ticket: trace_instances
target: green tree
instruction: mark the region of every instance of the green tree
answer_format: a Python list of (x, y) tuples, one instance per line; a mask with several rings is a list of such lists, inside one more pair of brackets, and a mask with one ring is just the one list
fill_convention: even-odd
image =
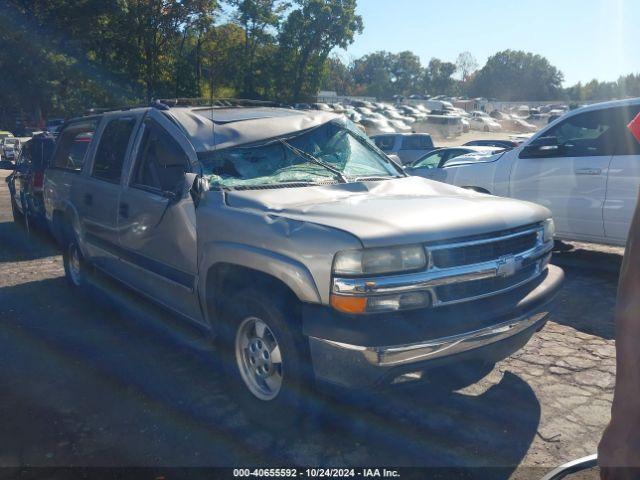
[(478, 63), (474, 56), (468, 51), (464, 51), (458, 55), (455, 65), (456, 65), (456, 71), (460, 76), (460, 77), (463, 82), (467, 82), (469, 78), (478, 68)]
[(243, 28), (233, 23), (228, 23), (216, 27), (207, 32), (203, 40), (202, 51), (203, 72), (205, 77), (204, 97), (224, 97), (235, 96), (235, 93), (241, 89), (243, 76), (242, 64), (236, 60), (243, 54), (245, 37)]
[(523, 51), (505, 50), (494, 55), (488, 59), (486, 65), (476, 74), (471, 88), (474, 95), (514, 101), (521, 100), (553, 100), (561, 97), (561, 86), (564, 75), (545, 58), (539, 55)]
[(458, 93), (458, 86), (453, 76), (456, 71), (456, 65), (450, 62), (446, 62), (436, 58), (432, 58), (424, 72), (422, 84), (424, 91), (433, 95), (441, 95), (439, 94), (452, 95)]
[(389, 99), (398, 94), (407, 95), (415, 92), (419, 85), (423, 72), (419, 58), (411, 52), (406, 51), (395, 54), (389, 52), (381, 51), (366, 55), (354, 62), (354, 81), (359, 85), (362, 92), (370, 96)]
[(231, 5), (236, 6), (236, 22), (244, 29), (245, 39), (242, 58), (243, 72), (243, 80), (242, 95), (252, 97), (256, 95), (255, 82), (256, 58), (259, 54), (260, 47), (275, 42), (273, 33), (279, 27), (282, 17), (289, 4), (279, 0), (230, 0)]
[(279, 72), (279, 96), (283, 98), (296, 99), (313, 96), (317, 92), (325, 63), (331, 51), (336, 47), (345, 48), (352, 43), (354, 36), (363, 30), (362, 18), (356, 14), (356, 0), (294, 0), (298, 7), (290, 12), (282, 27), (279, 36), (278, 66)]
[(320, 89), (322, 90), (335, 91), (340, 95), (351, 95), (354, 90), (354, 80), (352, 68), (344, 63), (340, 57), (336, 55), (328, 57), (323, 74)]

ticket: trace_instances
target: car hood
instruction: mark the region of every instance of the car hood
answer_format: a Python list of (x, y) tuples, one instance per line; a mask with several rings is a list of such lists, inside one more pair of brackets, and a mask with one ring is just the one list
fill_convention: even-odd
[(482, 194), (418, 177), (406, 177), (391, 180), (363, 182), (309, 187), (235, 191), (226, 192), (226, 204), (232, 208), (251, 209), (262, 214), (271, 221), (280, 217), (302, 222), (310, 222), (348, 232), (357, 237), (365, 247), (371, 247), (447, 240), (509, 229), (541, 221), (551, 216), (549, 210), (536, 204)]

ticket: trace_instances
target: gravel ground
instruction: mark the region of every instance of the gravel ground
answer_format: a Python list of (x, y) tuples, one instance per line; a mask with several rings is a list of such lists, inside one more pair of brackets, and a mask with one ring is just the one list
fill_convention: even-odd
[(424, 388), (383, 396), (365, 408), (326, 398), (317, 406), (323, 414), (278, 436), (248, 423), (229, 397), (200, 333), (178, 325), (147, 303), (108, 282), (84, 296), (74, 295), (65, 284), (60, 254), (46, 235), (27, 232), (12, 222), (4, 176), (9, 172), (0, 171), (0, 424), (0, 466), (208, 466), (289, 465), (354, 466), (373, 465), (418, 466), (504, 466), (500, 478), (538, 478), (551, 467), (594, 452), (609, 417), (615, 370), (613, 309), (622, 249), (574, 243), (574, 250), (554, 256), (554, 262), (565, 268), (567, 281), (547, 325), (520, 352), (499, 364), (479, 382), (452, 394), (437, 394)]

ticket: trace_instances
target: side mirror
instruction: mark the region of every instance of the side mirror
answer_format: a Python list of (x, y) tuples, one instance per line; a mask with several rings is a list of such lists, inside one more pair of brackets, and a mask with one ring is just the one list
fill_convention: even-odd
[(176, 203), (185, 198), (190, 194), (193, 196), (198, 175), (191, 173), (186, 173), (180, 182), (179, 180), (173, 189), (162, 191), (162, 196), (169, 200), (169, 204)]
[(190, 194), (193, 201), (196, 207), (197, 207), (203, 194), (208, 188), (209, 185), (202, 175), (195, 173), (186, 173), (183, 191), (183, 197), (186, 197), (187, 194)]
[(564, 154), (566, 149), (563, 145), (558, 144), (558, 141), (556, 137), (541, 137), (522, 148), (518, 158), (547, 158), (560, 156)]

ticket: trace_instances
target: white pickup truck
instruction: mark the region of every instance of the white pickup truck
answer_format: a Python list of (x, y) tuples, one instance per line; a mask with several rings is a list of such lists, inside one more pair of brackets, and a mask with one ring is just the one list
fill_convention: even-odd
[(625, 245), (640, 186), (640, 146), (626, 126), (640, 111), (640, 98), (591, 105), (572, 111), (553, 122), (521, 145), (509, 151), (491, 156), (450, 161), (442, 168), (435, 168), (425, 176), (437, 180), (491, 194), (531, 201), (548, 207), (552, 212), (556, 228), (556, 238), (619, 245)]

